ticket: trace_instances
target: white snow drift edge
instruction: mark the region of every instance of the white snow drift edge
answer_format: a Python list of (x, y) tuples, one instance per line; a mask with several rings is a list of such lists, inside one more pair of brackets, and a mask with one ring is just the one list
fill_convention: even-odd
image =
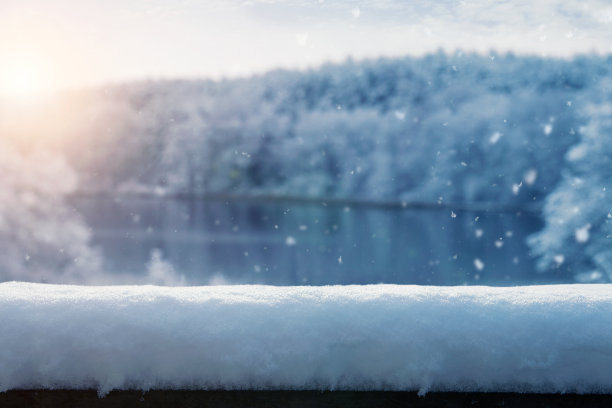
[(96, 388), (101, 395), (115, 389), (278, 389), (468, 391), (566, 392), (612, 392), (612, 285), (569, 285), (502, 288), (482, 287), (428, 287), (387, 285), (315, 287), (231, 286), (170, 288), (147, 286), (83, 287), (10, 282), (0, 284), (0, 392), (12, 389), (57, 388), (73, 389)]

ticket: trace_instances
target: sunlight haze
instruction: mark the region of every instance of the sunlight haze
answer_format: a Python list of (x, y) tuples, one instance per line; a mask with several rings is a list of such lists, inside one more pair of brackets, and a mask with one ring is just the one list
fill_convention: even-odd
[[(369, 2), (320, 0), (316, 1), (179, 1), (143, 0), (133, 1), (59, 0), (51, 2), (40, 0), (23, 1), (5, 0), (0, 5), (0, 60), (6, 68), (1, 72), (0, 95), (9, 96), (31, 95), (44, 90), (53, 90), (146, 79), (209, 77), (213, 78), (246, 76), (276, 68), (309, 68), (329, 61), (338, 62), (350, 57), (359, 59), (383, 56), (420, 55), (442, 49), (446, 51), (511, 52), (543, 56), (567, 56), (592, 53), (607, 54), (612, 50), (612, 7), (599, 0), (569, 3), (558, 0), (501, 2), (479, 1), (406, 2), (391, 0)], [(14, 53), (28, 54), (30, 58), (23, 61), (15, 60)]]

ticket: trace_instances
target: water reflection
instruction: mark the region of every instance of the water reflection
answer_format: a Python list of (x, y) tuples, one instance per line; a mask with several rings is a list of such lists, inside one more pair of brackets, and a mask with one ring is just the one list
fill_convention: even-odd
[(382, 283), (447, 285), (475, 284), (507, 285), (572, 281), (570, 277), (537, 274), (525, 243), (526, 236), (542, 227), (539, 219), (532, 214), (433, 210), (378, 209), (317, 204), (273, 203), (164, 199), (120, 199), (80, 198), (74, 200), (74, 205), (93, 229), (94, 243), (103, 249), (107, 269), (120, 273), (144, 273), (154, 251), (186, 278), (189, 284), (234, 283), (289, 285), (367, 284)]

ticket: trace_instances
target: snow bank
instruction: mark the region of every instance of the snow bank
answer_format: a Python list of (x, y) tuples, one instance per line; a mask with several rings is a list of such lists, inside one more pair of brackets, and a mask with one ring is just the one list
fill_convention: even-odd
[(382, 285), (368, 286), (304, 287), (235, 286), (171, 288), (153, 287), (86, 287), (3, 282), (0, 287), (0, 391), (18, 388), (97, 388), (102, 395), (113, 389), (189, 388), (208, 389), (307, 389), (511, 391), (556, 392), (612, 392), (612, 287), (608, 285), (575, 285), (502, 288), (480, 287), (429, 287)]

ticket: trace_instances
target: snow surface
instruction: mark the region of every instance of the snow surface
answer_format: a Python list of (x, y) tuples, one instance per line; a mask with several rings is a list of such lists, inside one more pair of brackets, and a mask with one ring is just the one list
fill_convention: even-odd
[(86, 287), (11, 282), (0, 284), (0, 391), (23, 388), (97, 388), (101, 396), (113, 389), (191, 388), (204, 389), (301, 389), (418, 390), (423, 393), (436, 390), (566, 392), (612, 392), (612, 287), (608, 285), (569, 285), (502, 288), (482, 287), (432, 287), (391, 285), (311, 287), (233, 286), (168, 288), (147, 286)]

